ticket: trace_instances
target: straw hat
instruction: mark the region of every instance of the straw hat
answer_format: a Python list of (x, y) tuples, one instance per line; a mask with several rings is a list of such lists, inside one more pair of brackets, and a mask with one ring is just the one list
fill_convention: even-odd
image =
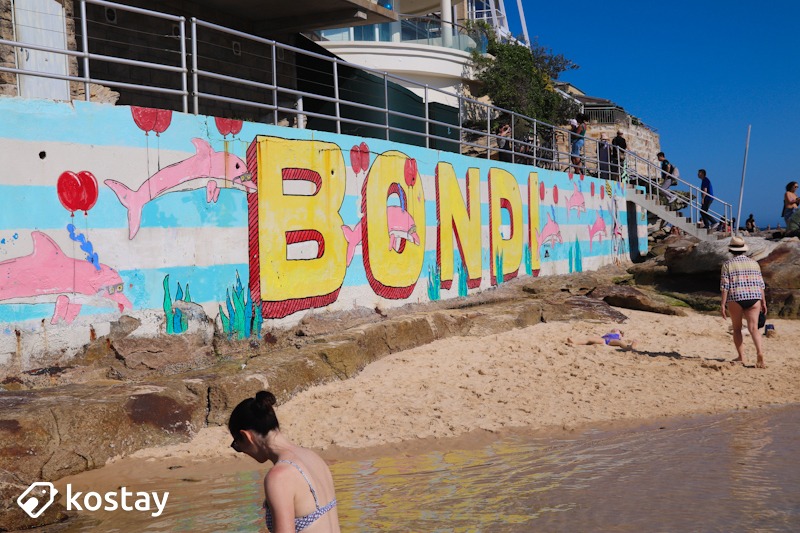
[(608, 141), (609, 139), (607, 133), (603, 132), (600, 137), (600, 140)]
[(745, 252), (749, 250), (749, 246), (745, 242), (743, 237), (737, 236), (732, 237), (728, 247), (730, 251), (737, 252), (742, 251), (740, 252)]

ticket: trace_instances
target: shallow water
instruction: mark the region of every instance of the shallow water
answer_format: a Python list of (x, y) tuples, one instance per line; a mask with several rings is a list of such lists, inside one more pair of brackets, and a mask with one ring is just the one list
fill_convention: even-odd
[[(800, 531), (800, 405), (666, 423), (663, 429), (617, 432), (588, 431), (578, 438), (560, 439), (510, 435), (490, 445), (467, 451), (430, 452), (424, 455), (387, 457), (360, 461), (338, 461), (331, 464), (337, 491), (342, 532), (368, 532), (386, 530), (432, 532), (471, 531), (494, 532), (578, 532)], [(257, 531), (263, 527), (261, 512), (263, 470), (224, 474), (194, 475), (181, 481), (178, 469), (173, 480), (126, 480), (138, 490), (171, 491), (166, 512), (158, 518), (135, 516), (143, 513), (105, 513), (101, 515), (82, 515), (69, 531), (190, 531), (194, 533), (224, 531)]]

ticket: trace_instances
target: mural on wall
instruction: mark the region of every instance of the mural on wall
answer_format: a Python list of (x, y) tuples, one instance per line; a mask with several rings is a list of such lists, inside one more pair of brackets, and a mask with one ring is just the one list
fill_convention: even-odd
[(156, 198), (170, 193), (205, 188), (207, 203), (217, 202), (220, 191), (216, 180), (223, 180), (227, 186), (253, 194), (256, 189), (255, 185), (249, 178), (245, 163), (238, 157), (227, 152), (215, 152), (208, 142), (195, 137), (192, 141), (197, 152), (194, 156), (164, 168), (149, 178), (135, 191), (117, 181), (109, 179), (103, 181), (116, 195), (120, 202), (128, 211), (129, 239), (133, 240), (141, 226), (142, 211), (145, 205)]
[[(647, 244), (627, 242), (624, 187), (604, 180), (403, 145), (379, 139), (366, 140), (343, 135), (153, 110), (75, 102), (73, 113), (61, 113), (56, 102), (49, 116), (22, 106), (10, 114), (0, 98), (5, 120), (0, 125), (0, 148), (6, 153), (18, 152), (20, 143), (54, 151), (65, 144), (90, 170), (64, 172), (45, 161), (39, 182), (0, 181), (6, 209), (0, 213), (0, 254), (16, 258), (0, 262), (0, 320), (26, 325), (33, 332), (44, 317), (62, 328), (77, 317), (124, 311), (153, 326), (153, 333), (185, 334), (199, 310), (216, 319), (220, 331), (235, 340), (259, 337), (265, 320), (298, 319), (304, 310), (385, 306), (462, 297), (522, 275), (536, 276), (586, 270), (623, 259), (631, 247)], [(151, 157), (150, 132), (175, 162), (158, 170), (140, 173)], [(22, 122), (41, 121), (36, 139), (16, 139)], [(120, 127), (113, 138), (91, 127), (94, 123)], [(147, 238), (136, 238), (142, 226), (147, 228)], [(83, 211), (83, 224), (76, 223), (75, 213)], [(105, 263), (124, 266), (120, 273)]]
[(577, 211), (577, 215), (580, 220), (580, 212), (586, 213), (586, 210), (584, 197), (580, 189), (579, 182), (575, 181), (577, 182), (573, 182), (574, 187), (574, 191), (571, 197), (567, 201), (567, 222), (569, 222), (570, 212), (573, 209)]
[(602, 242), (602, 238), (606, 236), (606, 224), (604, 218), (604, 211), (602, 205), (597, 213), (595, 222), (588, 226), (589, 232), (589, 237), (590, 253), (591, 251), (593, 241), (596, 235), (598, 243)]
[(97, 307), (107, 307), (118, 308), (119, 312), (132, 308), (131, 303), (123, 293), (124, 284), (119, 274), (109, 266), (82, 259), (68, 258), (55, 241), (42, 232), (34, 231), (31, 235), (33, 242), (33, 252), (29, 255), (0, 262), (0, 304), (35, 304), (55, 302), (55, 311), (50, 322), (55, 325), (61, 318), (69, 325), (80, 312), (82, 305), (87, 304)]

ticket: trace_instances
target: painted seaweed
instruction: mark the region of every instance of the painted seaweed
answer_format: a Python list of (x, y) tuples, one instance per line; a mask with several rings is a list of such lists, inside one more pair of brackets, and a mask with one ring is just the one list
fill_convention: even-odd
[(440, 300), (440, 292), (441, 288), (440, 271), (438, 265), (433, 265), (433, 270), (429, 264), (428, 271), (427, 291), (430, 301), (436, 301)]
[[(169, 288), (169, 275), (167, 274), (163, 281), (164, 296), (163, 303), (163, 308), (166, 318), (166, 328), (168, 334), (179, 334), (188, 330), (188, 317), (179, 309), (174, 308)], [(178, 283), (174, 302), (178, 301), (191, 302), (191, 297), (189, 291), (189, 286), (187, 283), (185, 295), (182, 289), (180, 283)]]
[(502, 252), (495, 255), (495, 264), (496, 284), (499, 285), (504, 282), (503, 263), (503, 256)]
[(226, 289), (225, 306), (227, 310), (227, 315), (221, 304), (219, 307), (223, 330), (226, 335), (239, 340), (252, 337), (260, 337), (263, 318), (260, 312), (260, 303), (254, 304), (249, 286), (246, 293), (237, 270), (236, 275), (236, 282), (232, 289)]
[(458, 277), (458, 292), (459, 296), (463, 297), (467, 296), (468, 286), (467, 282), (468, 274), (466, 270), (465, 266), (459, 255), (456, 256), (458, 262), (456, 266)]

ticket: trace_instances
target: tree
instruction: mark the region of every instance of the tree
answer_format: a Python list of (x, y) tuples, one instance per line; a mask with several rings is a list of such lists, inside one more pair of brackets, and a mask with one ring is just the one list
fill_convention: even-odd
[(552, 83), (562, 72), (579, 68), (572, 60), (565, 58), (563, 54), (555, 55), (552, 50), (540, 45), (535, 39), (530, 49), (522, 45), (499, 40), (491, 27), (487, 25), (481, 25), (488, 37), (487, 56), (477, 51), (472, 51), (472, 63), (476, 73), (476, 79), (482, 84), (476, 92), (477, 97), (488, 96), (494, 105), (551, 124), (564, 124), (579, 112), (579, 105), (556, 91)]

